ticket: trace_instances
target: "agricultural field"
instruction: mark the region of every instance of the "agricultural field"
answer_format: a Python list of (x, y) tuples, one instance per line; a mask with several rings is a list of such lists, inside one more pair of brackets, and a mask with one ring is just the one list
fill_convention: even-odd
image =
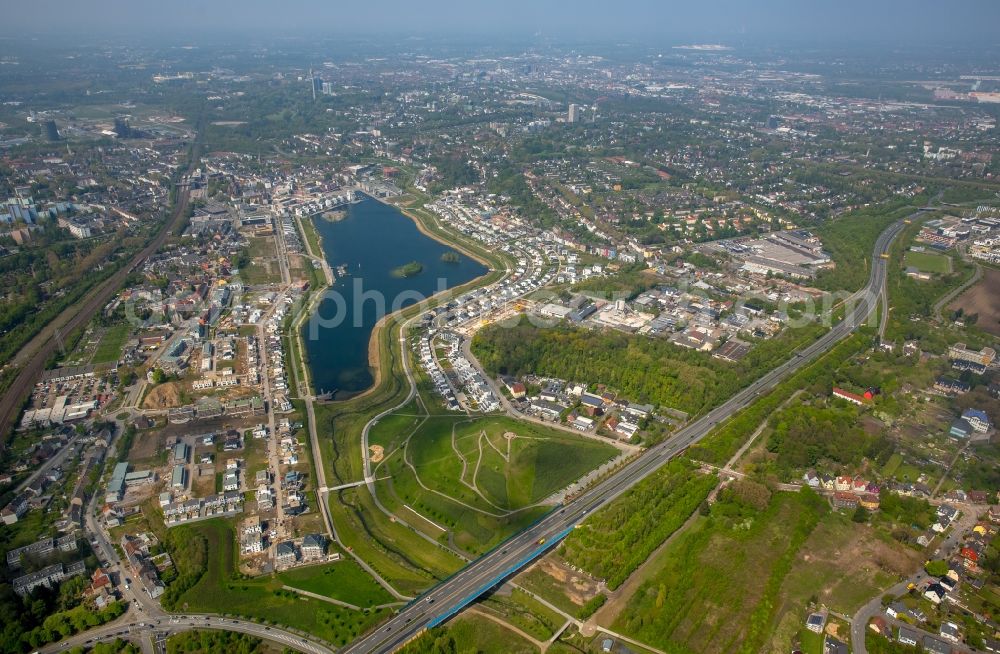
[(952, 272), (952, 260), (950, 256), (926, 252), (921, 252), (911, 250), (904, 253), (904, 265), (914, 267), (923, 272), (942, 274), (947, 274)]

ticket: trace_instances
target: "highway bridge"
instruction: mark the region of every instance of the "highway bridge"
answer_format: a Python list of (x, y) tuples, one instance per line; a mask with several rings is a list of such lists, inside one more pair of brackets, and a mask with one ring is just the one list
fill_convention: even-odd
[(425, 629), (441, 624), (473, 601), (525, 567), (582, 522), (588, 514), (609, 503), (711, 432), (715, 427), (746, 407), (851, 334), (875, 311), (887, 277), (887, 259), (882, 256), (887, 253), (893, 240), (905, 226), (906, 222), (920, 216), (921, 210), (906, 219), (895, 222), (878, 236), (871, 257), (871, 271), (868, 284), (849, 299), (844, 319), (810, 345), (794, 353), (792, 357), (665, 441), (653, 447), (617, 472), (467, 566), (406, 606), (391, 619), (344, 650), (348, 654), (386, 653), (394, 651)]

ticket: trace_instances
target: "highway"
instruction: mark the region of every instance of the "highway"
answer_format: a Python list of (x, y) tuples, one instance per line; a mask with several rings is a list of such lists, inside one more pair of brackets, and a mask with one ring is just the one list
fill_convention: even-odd
[[(653, 447), (614, 474), (483, 556), (406, 606), (390, 620), (343, 651), (351, 654), (392, 652), (426, 628), (436, 626), (459, 611), (478, 597), (527, 565), (583, 521), (587, 514), (609, 503), (711, 432), (715, 427), (755, 401), (759, 397), (820, 356), (856, 330), (877, 307), (887, 276), (887, 260), (882, 258), (906, 223), (900, 219), (879, 235), (874, 246), (868, 284), (848, 299), (844, 319), (810, 345), (796, 352), (792, 358), (763, 376), (702, 417), (680, 430), (671, 438)], [(923, 211), (917, 211), (910, 219), (919, 216)]]

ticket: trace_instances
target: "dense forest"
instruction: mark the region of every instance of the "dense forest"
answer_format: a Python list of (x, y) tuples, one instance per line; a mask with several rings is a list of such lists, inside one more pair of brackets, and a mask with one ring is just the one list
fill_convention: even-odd
[(875, 459), (891, 453), (892, 443), (880, 435), (870, 435), (857, 425), (857, 410), (853, 407), (832, 406), (828, 407), (803, 404), (795, 404), (775, 414), (769, 422), (772, 430), (767, 442), (767, 450), (776, 455), (773, 465), (777, 468), (779, 478), (787, 481), (798, 477), (803, 470), (825, 463), (852, 468), (858, 467), (864, 458)]
[(263, 640), (247, 634), (224, 631), (200, 630), (195, 630), (188, 632), (180, 633), (169, 638), (167, 642), (167, 654), (199, 653), (227, 652), (237, 654), (256, 654), (273, 650), (265, 645)]

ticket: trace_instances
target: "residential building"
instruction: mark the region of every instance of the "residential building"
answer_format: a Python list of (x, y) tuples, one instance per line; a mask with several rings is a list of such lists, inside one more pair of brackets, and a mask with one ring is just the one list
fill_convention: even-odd
[(9, 525), (14, 524), (28, 511), (29, 505), (28, 501), (29, 497), (26, 492), (22, 492), (13, 498), (0, 512), (0, 519), (5, 524)]
[(866, 404), (868, 400), (864, 396), (853, 393), (837, 387), (832, 388), (832, 396), (842, 399), (859, 406)]
[(940, 629), (940, 634), (942, 637), (955, 643), (961, 642), (961, 634), (958, 625), (953, 622), (942, 622)]
[(321, 558), (326, 554), (326, 540), (321, 534), (308, 534), (303, 539), (301, 547), (301, 551), (303, 559), (308, 560), (313, 560)]
[(833, 503), (836, 508), (840, 508), (855, 509), (859, 503), (859, 498), (852, 493), (844, 492), (836, 492), (833, 499)]
[(952, 654), (952, 647), (947, 643), (930, 636), (924, 636), (921, 643), (924, 651), (928, 654)]
[(813, 632), (818, 634), (823, 632), (826, 621), (825, 614), (816, 612), (809, 615), (806, 621), (806, 628)]
[(925, 598), (931, 601), (935, 604), (940, 604), (945, 599), (947, 592), (941, 584), (937, 583), (933, 583), (926, 588), (923, 594)]
[(949, 430), (949, 434), (959, 438), (967, 438), (972, 434), (973, 429), (969, 422), (964, 419), (960, 418), (951, 423)]
[(239, 481), (238, 474), (234, 472), (228, 472), (224, 475), (222, 487), (223, 491), (239, 491)]
[(968, 408), (962, 414), (962, 419), (966, 421), (975, 431), (982, 433), (988, 432), (992, 427), (990, 419), (984, 411), (972, 408)]
[(128, 470), (128, 462), (121, 462), (115, 465), (107, 486), (105, 501), (109, 503), (114, 503), (121, 500), (125, 491), (125, 480)]
[(900, 626), (897, 637), (897, 641), (901, 644), (913, 647), (917, 645), (920, 639), (920, 635), (918, 631), (910, 628)]
[(992, 364), (996, 356), (995, 350), (989, 347), (985, 347), (979, 351), (972, 350), (967, 348), (965, 343), (957, 343), (949, 348), (949, 359), (966, 361), (988, 367)]
[(42, 586), (51, 587), (58, 584), (64, 580), (85, 573), (86, 567), (84, 561), (78, 561), (68, 565), (60, 563), (54, 564), (33, 573), (16, 578), (13, 582), (13, 590), (19, 595), (24, 596), (29, 594), (36, 588)]
[(171, 482), (171, 488), (176, 491), (181, 491), (185, 489), (187, 484), (187, 470), (185, 466), (177, 463), (172, 469)]
[(283, 541), (277, 544), (275, 558), (276, 564), (280, 566), (285, 566), (293, 564), (297, 561), (298, 557), (297, 549), (292, 541)]

